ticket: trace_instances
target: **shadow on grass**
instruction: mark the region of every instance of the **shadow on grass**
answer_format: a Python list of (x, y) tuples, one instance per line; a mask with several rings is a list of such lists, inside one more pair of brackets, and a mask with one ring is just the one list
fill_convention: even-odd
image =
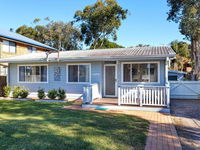
[(126, 115), (91, 112), (79, 111), (62, 109), (60, 108), (67, 104), (47, 103), (23, 102), (18, 102), (14, 101), (10, 102), (6, 101), (0, 101), (0, 149), (31, 149), (29, 150), (38, 149), (36, 150), (45, 149), (106, 149), (110, 150), (115, 149), (144, 149), (145, 141), (148, 130), (148, 122), (140, 118), (135, 117)]

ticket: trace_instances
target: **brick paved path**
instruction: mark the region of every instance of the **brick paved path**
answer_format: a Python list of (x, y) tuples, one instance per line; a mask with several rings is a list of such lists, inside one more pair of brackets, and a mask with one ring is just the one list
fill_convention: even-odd
[(145, 150), (182, 150), (176, 130), (172, 122), (171, 117), (169, 114), (166, 114), (154, 112), (137, 111), (111, 110), (104, 111), (92, 109), (93, 108), (82, 108), (81, 109), (80, 104), (72, 104), (74, 105), (66, 106), (63, 108), (70, 109), (79, 110), (92, 111), (96, 111), (106, 113), (121, 113), (136, 116), (144, 119), (149, 121), (150, 123), (148, 136), (146, 142)]

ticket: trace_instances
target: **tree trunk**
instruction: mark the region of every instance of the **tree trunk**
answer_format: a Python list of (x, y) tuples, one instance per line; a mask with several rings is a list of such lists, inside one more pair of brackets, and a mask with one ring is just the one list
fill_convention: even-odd
[(199, 34), (196, 38), (192, 38), (191, 41), (191, 57), (193, 61), (193, 65), (192, 78), (194, 80), (200, 80), (200, 36)]

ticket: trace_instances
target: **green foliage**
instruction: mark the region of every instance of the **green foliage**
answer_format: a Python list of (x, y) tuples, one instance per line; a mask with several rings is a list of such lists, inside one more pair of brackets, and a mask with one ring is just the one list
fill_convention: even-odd
[[(117, 44), (117, 43), (109, 41), (108, 39), (104, 39), (102, 40), (98, 40), (98, 43), (96, 45), (96, 49), (100, 49), (115, 48), (125, 48), (122, 46)], [(94, 49), (94, 45), (93, 43), (90, 47), (90, 49)]]
[(3, 96), (5, 97), (9, 97), (11, 91), (11, 87), (9, 86), (4, 86), (3, 89)]
[(13, 98), (18, 98), (20, 96), (20, 92), (21, 90), (19, 86), (15, 86), (13, 91), (12, 94)]
[(26, 26), (27, 25), (22, 25), (24, 26), (19, 26), (21, 27), (17, 28), (16, 32), (27, 37), (41, 42), (41, 40), (39, 36), (38, 37), (38, 33), (34, 28)]
[(174, 60), (172, 60), (171, 65), (171, 69), (173, 70), (186, 71), (186, 67), (190, 66), (191, 65), (190, 52), (190, 45), (185, 42), (179, 41), (175, 40), (177, 41), (172, 41), (170, 44), (172, 48), (176, 53), (177, 55), (176, 54), (176, 59)]
[(200, 1), (198, 0), (167, 0), (169, 7), (171, 8), (169, 12), (168, 13), (168, 20), (171, 20), (175, 22), (179, 22), (180, 23), (179, 26), (180, 32), (190, 39), (192, 38), (196, 38), (200, 33), (200, 22), (199, 24), (200, 16)]
[(149, 47), (151, 45), (147, 44), (140, 44), (136, 45), (136, 47)]
[(66, 93), (64, 89), (59, 88), (57, 92), (57, 96), (59, 100), (64, 100), (66, 97)]
[(93, 44), (93, 48), (95, 49), (97, 44), (98, 44), (99, 40), (112, 38), (113, 40), (117, 40), (117, 36), (116, 32), (120, 26), (122, 20), (126, 19), (128, 10), (124, 9), (120, 6), (118, 4), (115, 0), (101, 0), (103, 1), (98, 1), (93, 5), (89, 5), (84, 8), (83, 11), (79, 10), (75, 12), (74, 18), (76, 22), (80, 22), (82, 37), (84, 40), (86, 45), (90, 45)]
[(42, 99), (46, 97), (44, 89), (40, 88), (37, 92), (39, 93), (37, 95), (39, 99)]
[(81, 45), (80, 46), (81, 38), (81, 34), (79, 30), (80, 29), (75, 28), (72, 23), (65, 23), (61, 21), (55, 22), (51, 20), (47, 19), (45, 19), (45, 23), (43, 23), (39, 24), (41, 20), (37, 18), (34, 21), (35, 25), (36, 23), (35, 27), (22, 26), (17, 29), (16, 32), (20, 34), (48, 45), (60, 50), (69, 50), (80, 49)]
[(57, 90), (55, 89), (51, 89), (53, 90), (49, 90), (47, 95), (49, 99), (55, 99), (57, 96)]
[(20, 98), (27, 98), (27, 97), (29, 93), (30, 92), (26, 89), (21, 89), (19, 93)]
[(190, 58), (190, 48), (188, 43), (180, 41), (174, 40), (176, 41), (172, 41), (170, 44), (172, 48), (176, 53), (177, 54), (182, 57)]

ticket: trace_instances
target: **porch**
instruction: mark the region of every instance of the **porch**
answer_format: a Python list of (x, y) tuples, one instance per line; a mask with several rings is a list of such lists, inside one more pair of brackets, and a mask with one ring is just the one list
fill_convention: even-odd
[(83, 101), (82, 107), (90, 108), (103, 109), (116, 109), (121, 110), (119, 109), (128, 110), (139, 110), (154, 111), (161, 112), (159, 111), (169, 112), (169, 105), (170, 101), (169, 92), (169, 87), (165, 86), (153, 86), (149, 87), (145, 86), (126, 87), (122, 86), (118, 87), (118, 91), (117, 96), (116, 98), (102, 98), (97, 96), (99, 95), (95, 92), (98, 91), (98, 85), (93, 84), (93, 85), (84, 88), (84, 92)]

